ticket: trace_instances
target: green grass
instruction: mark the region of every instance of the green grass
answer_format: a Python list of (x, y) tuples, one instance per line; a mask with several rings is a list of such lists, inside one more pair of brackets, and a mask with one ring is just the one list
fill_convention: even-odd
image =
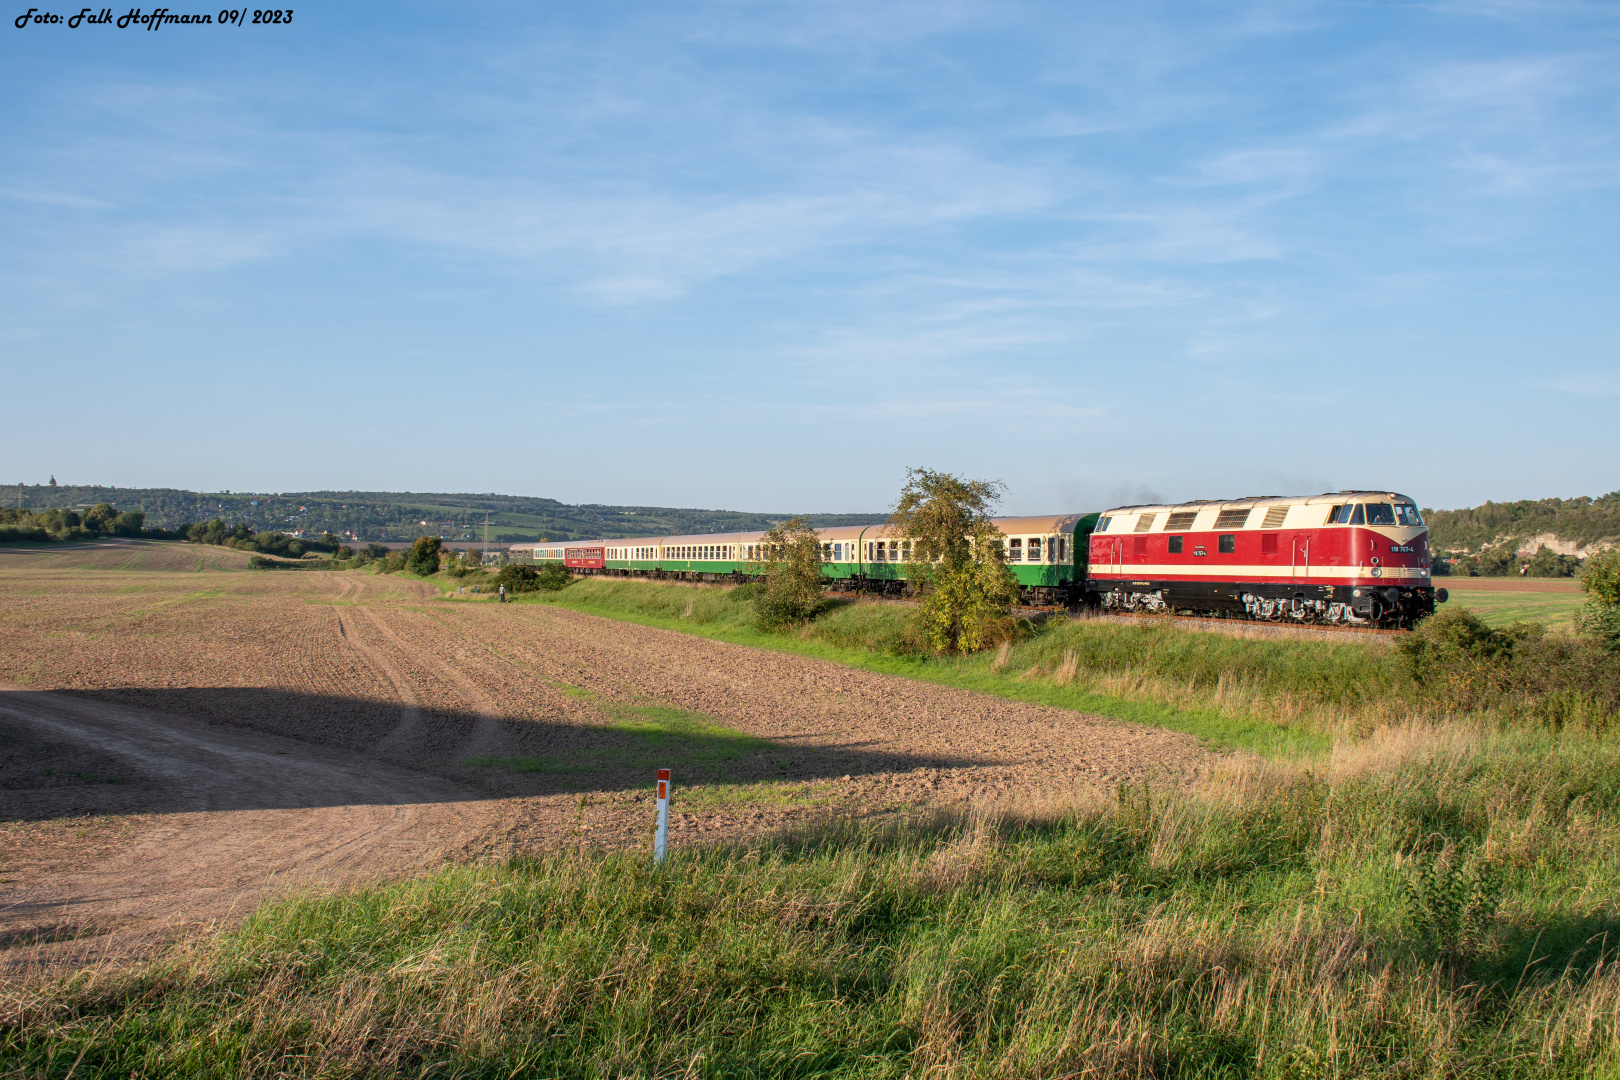
[[(595, 729), (605, 738), (596, 746), (574, 747), (563, 757), (473, 758), (466, 763), (474, 768), (499, 768), (522, 773), (572, 773), (673, 768), (685, 775), (705, 775), (745, 756), (771, 753), (776, 747), (772, 741), (745, 734), (704, 715), (665, 706), (616, 706), (597, 703), (613, 720)], [(579, 688), (559, 685), (565, 691), (594, 702), (595, 696)]]
[(1451, 593), (1448, 605), (1466, 607), (1491, 626), (1505, 626), (1517, 621), (1544, 623), (1551, 629), (1567, 632), (1573, 631), (1575, 613), (1588, 598), (1582, 592), (1501, 592), (1460, 589)]
[(1067, 1076), (1240, 1077), (1614, 1077), (1620, 1047), (1620, 751), (1586, 736), (1410, 730), (1367, 743), (1329, 766), (1231, 769), (1193, 797), (1134, 789), (1056, 817), (965, 818), (939, 815), (675, 853), (660, 869), (644, 853), (560, 854), (263, 907), (240, 931), (133, 971), (9, 991), (0, 1032), (0, 1065), (20, 1075), (735, 1077)]

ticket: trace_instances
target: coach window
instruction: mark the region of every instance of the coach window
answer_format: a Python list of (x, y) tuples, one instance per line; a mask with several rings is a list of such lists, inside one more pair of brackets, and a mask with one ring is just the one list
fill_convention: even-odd
[(1030, 538), (1028, 549), (1029, 561), (1034, 562), (1038, 562), (1042, 561), (1042, 541), (1040, 537)]
[(1168, 538), (1168, 552), (1171, 554), (1183, 554), (1183, 537), (1179, 535), (1173, 535)]
[(1218, 549), (1219, 553), (1228, 554), (1235, 552), (1235, 534), (1220, 534), (1218, 541)]
[(1011, 562), (1018, 561), (1022, 561), (1023, 556), (1022, 551), (1022, 540), (1019, 538), (1013, 538), (1008, 541), (1007, 561)]

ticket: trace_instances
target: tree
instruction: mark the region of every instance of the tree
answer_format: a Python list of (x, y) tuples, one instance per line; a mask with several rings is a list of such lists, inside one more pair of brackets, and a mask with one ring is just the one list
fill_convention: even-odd
[(1579, 574), (1581, 586), (1590, 598), (1577, 615), (1577, 626), (1584, 634), (1597, 640), (1611, 650), (1620, 651), (1620, 548), (1613, 548), (1586, 558)]
[(748, 561), (748, 573), (765, 578), (764, 588), (754, 601), (756, 622), (761, 629), (778, 630), (805, 621), (820, 611), (824, 604), (823, 591), (826, 581), (822, 573), (822, 545), (814, 528), (801, 516), (777, 524), (763, 536), (756, 549), (756, 557)]
[(111, 531), (116, 535), (123, 536), (139, 536), (144, 525), (144, 512), (138, 511), (125, 511), (117, 515), (110, 524)]
[(84, 528), (89, 532), (100, 535), (110, 531), (111, 524), (117, 516), (117, 511), (108, 503), (99, 503), (87, 510), (84, 516)]
[(422, 576), (428, 576), (438, 572), (440, 565), (440, 555), (442, 542), (439, 538), (423, 536), (415, 541), (406, 560), (406, 568), (409, 572)]
[(925, 591), (919, 615), (930, 644), (940, 652), (971, 652), (1012, 636), (1015, 625), (1007, 610), (1019, 597), (1019, 583), (1005, 564), (1001, 536), (990, 516), (1005, 486), (999, 481), (969, 480), (927, 469), (908, 469), (904, 487), (884, 529), (889, 536), (909, 539), (911, 558), (906, 567), (907, 579)]

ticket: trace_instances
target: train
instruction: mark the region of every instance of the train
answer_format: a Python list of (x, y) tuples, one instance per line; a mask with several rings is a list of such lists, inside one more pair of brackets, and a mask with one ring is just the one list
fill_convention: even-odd
[[(1351, 490), (1312, 496), (1270, 496), (1114, 507), (1100, 512), (997, 518), (1002, 558), (1019, 583), (1023, 603), (1128, 613), (1189, 614), (1308, 624), (1408, 628), (1448, 598), (1433, 586), (1427, 527), (1414, 500), (1394, 492)], [(678, 536), (654, 536), (517, 545), (508, 554), (517, 563), (562, 565), (577, 574), (723, 583), (745, 583), (766, 534), (758, 531)], [(912, 543), (883, 525), (821, 528), (822, 572), (841, 591), (894, 596), (903, 593)]]

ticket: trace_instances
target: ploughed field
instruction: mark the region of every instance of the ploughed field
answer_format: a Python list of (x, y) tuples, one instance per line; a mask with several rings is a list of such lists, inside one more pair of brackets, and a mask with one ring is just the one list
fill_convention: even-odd
[(129, 541), (53, 549), (0, 548), (0, 956), (11, 969), (93, 955), (139, 953), (196, 925), (239, 922), (265, 894), (535, 850), (650, 847), (652, 770), (674, 769), (672, 846), (739, 837), (829, 815), (878, 815), (930, 806), (1052, 804), (1148, 778), (1185, 785), (1214, 761), (1189, 736), (541, 606), (441, 598), (429, 584), (358, 573), (248, 571), (233, 551)]

